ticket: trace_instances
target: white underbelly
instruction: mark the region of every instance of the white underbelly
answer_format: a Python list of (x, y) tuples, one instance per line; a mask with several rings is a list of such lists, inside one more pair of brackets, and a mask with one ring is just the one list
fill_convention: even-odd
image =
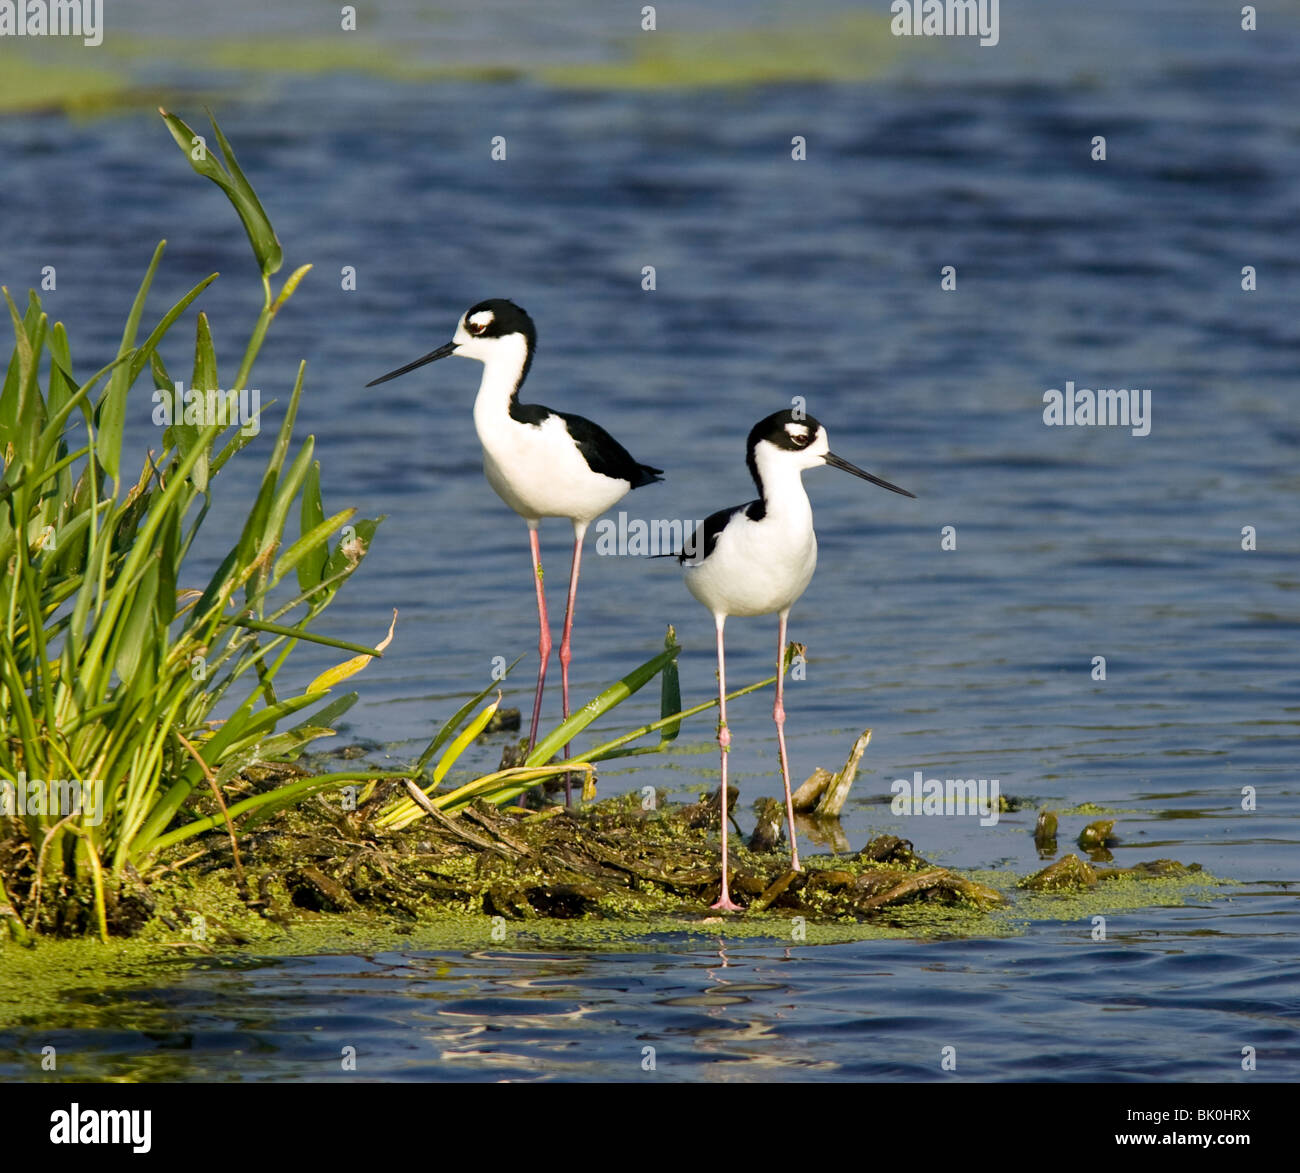
[(699, 566), (685, 566), (685, 583), (695, 598), (715, 613), (738, 616), (755, 616), (780, 612), (789, 608), (806, 590), (817, 567), (817, 541), (810, 528), (805, 535), (795, 535), (788, 541), (765, 540), (762, 525), (748, 525), (720, 536), (712, 554)]
[(538, 426), (510, 422), (505, 428), (494, 428), (486, 438), (481, 431), (485, 474), (493, 490), (515, 511), (529, 521), (547, 517), (566, 517), (585, 524), (607, 511), (629, 491), (629, 482), (594, 473), (572, 441), (561, 419), (553, 418)]

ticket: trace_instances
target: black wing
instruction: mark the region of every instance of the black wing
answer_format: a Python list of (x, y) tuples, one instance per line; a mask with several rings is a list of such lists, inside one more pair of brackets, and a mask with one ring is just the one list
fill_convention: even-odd
[(689, 561), (696, 565), (702, 563), (712, 552), (721, 533), (735, 516), (743, 511), (750, 520), (759, 521), (765, 516), (765, 505), (761, 499), (744, 505), (740, 505), (716, 512), (705, 519), (701, 526), (695, 530), (687, 547), (692, 553), (682, 552), (677, 556), (680, 564)]
[(635, 488), (662, 481), (662, 470), (637, 462), (625, 448), (600, 426), (581, 416), (557, 411), (536, 405), (511, 402), (510, 416), (518, 422), (539, 425), (549, 416), (556, 416), (563, 420), (569, 433), (591, 469), (598, 474), (627, 481)]

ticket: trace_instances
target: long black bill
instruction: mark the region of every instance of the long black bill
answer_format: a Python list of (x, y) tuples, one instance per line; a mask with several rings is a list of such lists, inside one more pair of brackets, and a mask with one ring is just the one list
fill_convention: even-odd
[(915, 499), (916, 495), (883, 479), (879, 478), (832, 454), (828, 453), (823, 457), (825, 464), (849, 473), (895, 493)]
[(457, 345), (453, 342), (449, 342), (426, 355), (404, 366), (390, 372), (366, 384), (367, 387), (373, 387), (400, 376), (429, 363), (449, 356), (455, 352)]

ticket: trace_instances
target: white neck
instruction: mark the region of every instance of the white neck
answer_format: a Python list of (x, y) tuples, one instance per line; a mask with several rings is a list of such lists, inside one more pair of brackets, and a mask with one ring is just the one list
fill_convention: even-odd
[(527, 344), (522, 335), (512, 335), (496, 343), (489, 358), (484, 361), (484, 369), (474, 407), (475, 422), (499, 418), (508, 412), (510, 403), (522, 381), (527, 355)]
[(802, 481), (802, 468), (785, 454), (760, 448), (756, 455), (756, 463), (763, 488), (763, 497), (768, 513), (775, 515), (811, 516), (811, 505)]

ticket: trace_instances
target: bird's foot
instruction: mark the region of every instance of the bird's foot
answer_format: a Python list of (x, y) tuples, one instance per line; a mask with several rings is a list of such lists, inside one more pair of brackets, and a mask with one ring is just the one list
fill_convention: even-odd
[(724, 894), (718, 901), (709, 906), (713, 910), (730, 911), (743, 911), (742, 907), (734, 903)]

